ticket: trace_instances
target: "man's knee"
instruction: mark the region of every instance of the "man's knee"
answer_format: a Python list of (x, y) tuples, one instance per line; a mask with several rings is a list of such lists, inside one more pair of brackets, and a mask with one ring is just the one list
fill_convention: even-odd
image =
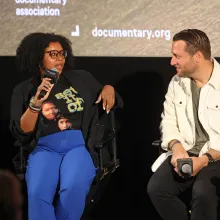
[(155, 196), (156, 194), (156, 192), (157, 194), (160, 188), (161, 190), (160, 183), (157, 182), (159, 181), (154, 181), (154, 178), (151, 178), (148, 183), (147, 188), (147, 192), (148, 194), (151, 198)]
[(203, 181), (196, 181), (194, 185), (192, 191), (192, 193), (193, 199), (197, 199), (202, 202), (209, 202), (207, 203), (213, 202), (217, 202), (216, 191), (215, 187), (211, 185), (208, 184), (208, 185)]

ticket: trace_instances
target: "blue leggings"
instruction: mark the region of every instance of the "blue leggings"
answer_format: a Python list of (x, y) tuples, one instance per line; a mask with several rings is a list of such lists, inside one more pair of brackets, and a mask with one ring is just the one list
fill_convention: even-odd
[[(85, 147), (85, 143), (82, 134), (81, 130), (66, 130), (43, 137), (39, 139), (38, 145), (34, 151), (29, 156), (26, 174), (26, 178), (28, 194), (28, 220), (79, 220), (83, 212), (85, 204), (86, 196), (96, 173), (96, 169), (90, 155)], [(58, 200), (55, 207), (53, 205), (54, 196), (57, 190), (58, 183), (59, 183)]]

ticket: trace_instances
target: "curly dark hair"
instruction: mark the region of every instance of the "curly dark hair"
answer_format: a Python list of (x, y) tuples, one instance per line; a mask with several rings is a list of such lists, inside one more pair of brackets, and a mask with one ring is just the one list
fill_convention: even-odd
[(72, 48), (72, 44), (70, 40), (65, 37), (64, 36), (53, 33), (49, 33), (35, 32), (36, 33), (31, 33), (24, 37), (19, 44), (17, 49), (16, 52), (16, 64), (18, 72), (21, 72), (26, 73), (29, 75), (36, 75), (40, 74), (39, 67), (42, 63), (44, 56), (45, 49), (48, 47), (51, 42), (59, 42), (65, 51), (67, 51), (67, 57), (64, 59), (66, 60), (65, 64), (64, 69), (73, 69), (74, 65), (74, 58)]

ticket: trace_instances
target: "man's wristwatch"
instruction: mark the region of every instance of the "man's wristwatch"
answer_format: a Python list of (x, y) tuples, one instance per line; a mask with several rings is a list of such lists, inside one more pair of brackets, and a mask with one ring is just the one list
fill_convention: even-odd
[(209, 163), (211, 163), (215, 162), (215, 161), (211, 155), (211, 154), (207, 152), (202, 155), (206, 155), (208, 157)]

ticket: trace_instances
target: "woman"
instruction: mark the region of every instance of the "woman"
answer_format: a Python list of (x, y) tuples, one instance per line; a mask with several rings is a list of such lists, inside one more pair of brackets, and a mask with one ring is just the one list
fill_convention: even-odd
[[(46, 33), (32, 33), (25, 37), (21, 42), (17, 50), (16, 57), (19, 70), (24, 73), (33, 74), (34, 76), (16, 86), (13, 92), (11, 102), (11, 114), (10, 129), (15, 138), (21, 142), (23, 146), (28, 146), (30, 151), (26, 173), (26, 178), (28, 193), (28, 210), (29, 220), (62, 220), (66, 219), (71, 220), (79, 220), (83, 212), (87, 193), (96, 173), (96, 162), (95, 153), (93, 148), (94, 140), (94, 128), (98, 121), (98, 103), (102, 102), (102, 108), (108, 113), (115, 104), (115, 92), (113, 87), (109, 85), (102, 87), (90, 73), (82, 70), (73, 70), (73, 56), (70, 41), (61, 35)], [(57, 119), (59, 114), (64, 116), (71, 124), (71, 129), (60, 130)], [(52, 70), (58, 73), (58, 81), (54, 84), (51, 83), (51, 78), (44, 76), (47, 70)], [(52, 104), (55, 111), (43, 108), (46, 103)], [(58, 186), (58, 198), (56, 202), (56, 207), (53, 206), (53, 201)], [(55, 113), (52, 118), (47, 116), (46, 111)], [(118, 104), (122, 103), (121, 98), (117, 95)], [(42, 91), (46, 91), (46, 95), (42, 96)]]

